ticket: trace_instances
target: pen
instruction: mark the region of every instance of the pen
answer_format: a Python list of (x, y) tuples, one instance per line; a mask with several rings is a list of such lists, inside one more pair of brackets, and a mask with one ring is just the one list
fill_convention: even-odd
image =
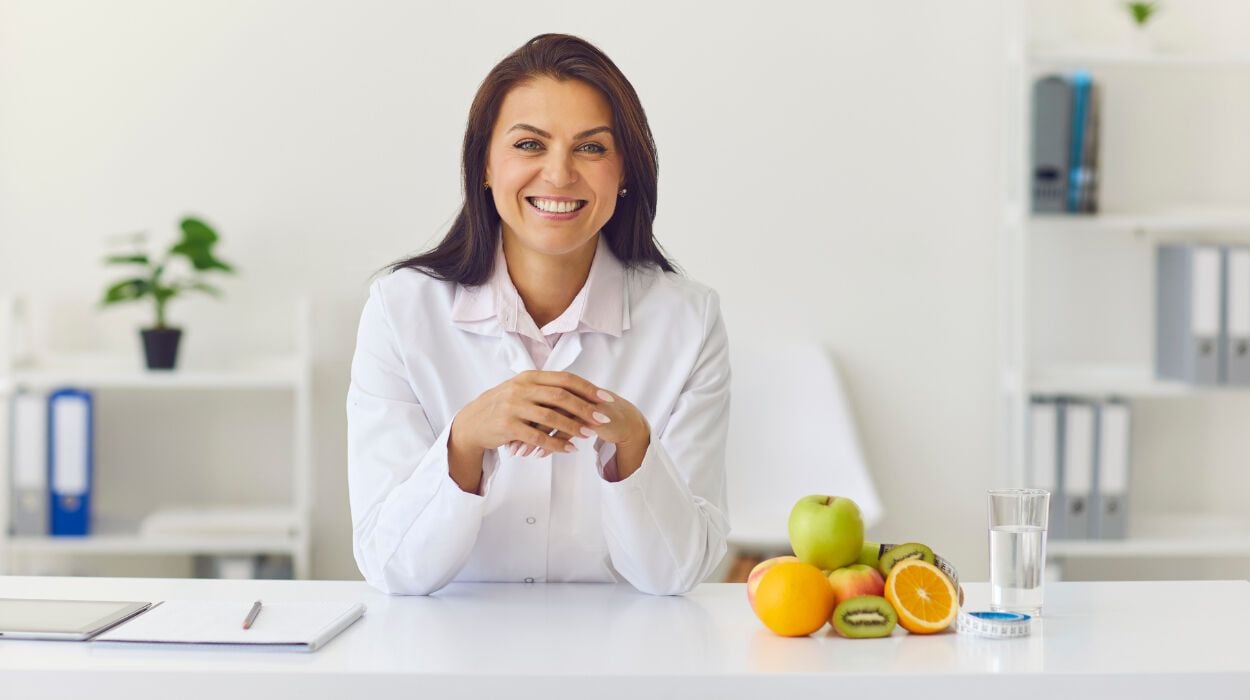
[(257, 600), (254, 603), (243, 623), (242, 628), (246, 630), (250, 628), (259, 614), (262, 605), (261, 601)]

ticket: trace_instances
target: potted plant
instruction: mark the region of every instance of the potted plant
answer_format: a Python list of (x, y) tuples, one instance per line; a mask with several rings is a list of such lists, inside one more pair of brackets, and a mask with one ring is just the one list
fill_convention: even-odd
[[(212, 227), (198, 218), (186, 217), (181, 222), (182, 239), (174, 245), (158, 260), (151, 258), (143, 248), (144, 234), (131, 238), (137, 249), (129, 253), (109, 255), (105, 260), (105, 264), (137, 266), (141, 269), (137, 274), (111, 284), (105, 292), (101, 307), (151, 298), (155, 307), (155, 325), (140, 330), (148, 369), (173, 369), (176, 363), (177, 352), (182, 330), (166, 326), (166, 304), (184, 292), (199, 291), (221, 298), (221, 291), (201, 279), (201, 273), (217, 271), (234, 274), (232, 266), (216, 258), (212, 250), (219, 237)], [(191, 265), (192, 273), (173, 279), (166, 279), (170, 266), (178, 258), (183, 258)]]

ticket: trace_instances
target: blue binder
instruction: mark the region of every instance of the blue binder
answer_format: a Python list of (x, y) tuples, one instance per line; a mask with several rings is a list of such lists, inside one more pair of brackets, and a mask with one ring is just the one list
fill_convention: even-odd
[(91, 393), (84, 391), (69, 388), (54, 391), (48, 398), (48, 467), (50, 534), (54, 536), (84, 536), (90, 533), (90, 506), (93, 471), (93, 406)]

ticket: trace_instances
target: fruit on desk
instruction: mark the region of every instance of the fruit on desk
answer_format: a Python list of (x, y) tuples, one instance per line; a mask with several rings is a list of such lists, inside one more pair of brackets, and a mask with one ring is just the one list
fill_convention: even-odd
[(890, 636), (898, 621), (898, 616), (892, 605), (884, 598), (877, 595), (861, 595), (844, 600), (837, 605), (830, 622), (839, 635), (850, 638), (876, 638)]
[(790, 543), (796, 556), (804, 562), (825, 570), (835, 570), (855, 562), (862, 550), (864, 529), (860, 510), (853, 500), (843, 497), (823, 495), (812, 495), (800, 499), (792, 509), (788, 523)]
[(881, 556), (878, 566), (879, 570), (883, 575), (888, 576), (893, 567), (900, 561), (909, 560), (922, 560), (930, 564), (935, 564), (935, 554), (927, 545), (912, 542), (895, 546)]
[(880, 596), (884, 589), (884, 577), (875, 569), (869, 566), (860, 564), (855, 564), (835, 570), (827, 576), (834, 590), (836, 599), (838, 603), (854, 597), (865, 595)]
[(855, 563), (869, 566), (875, 568), (878, 566), (880, 553), (880, 543), (864, 540), (862, 547), (861, 552)]
[(746, 582), (748, 600), (753, 609), (755, 604), (755, 595), (761, 580), (766, 572), (775, 565), (784, 562), (799, 562), (800, 560), (796, 557), (787, 555), (772, 558), (762, 561), (753, 567), (749, 574)]
[(828, 622), (835, 608), (835, 598), (833, 590), (826, 577), (814, 566), (801, 562), (781, 562), (771, 567), (764, 573), (755, 595), (754, 610), (766, 627), (776, 634), (789, 637), (805, 636), (817, 631)]
[(899, 623), (910, 632), (918, 634), (930, 634), (942, 631), (955, 621), (959, 610), (958, 595), (953, 583), (936, 566), (921, 559), (904, 559), (895, 565), (886, 579), (884, 596), (896, 611)]

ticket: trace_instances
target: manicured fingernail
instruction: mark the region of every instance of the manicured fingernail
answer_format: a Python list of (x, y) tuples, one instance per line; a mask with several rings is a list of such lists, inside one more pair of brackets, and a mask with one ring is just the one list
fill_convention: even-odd
[(607, 391), (603, 390), (598, 390), (597, 395), (600, 399), (606, 402), (614, 402), (614, 398)]
[(577, 450), (576, 446), (571, 443), (567, 443), (564, 448), (564, 452), (569, 453), (573, 452)]
[(539, 449), (537, 457), (543, 458), (547, 456), (548, 452), (544, 449)]
[(597, 433), (589, 429), (590, 428), (583, 427), (580, 431), (581, 436), (587, 438), (592, 438), (597, 437)]
[(515, 456), (519, 447), (519, 444), (514, 442), (509, 446), (509, 450), (511, 455)]
[(593, 412), (592, 417), (596, 420), (601, 423), (606, 423), (610, 422), (610, 418), (602, 413), (597, 412)]

